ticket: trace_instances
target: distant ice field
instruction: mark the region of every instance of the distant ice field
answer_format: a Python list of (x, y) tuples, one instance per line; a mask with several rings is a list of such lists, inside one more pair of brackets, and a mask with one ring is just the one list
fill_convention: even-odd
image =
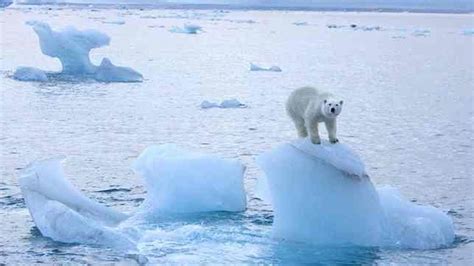
[[(145, 148), (153, 144), (174, 143), (227, 158), (239, 159), (246, 167), (247, 211), (239, 213), (216, 212), (183, 219), (171, 219), (143, 225), (153, 232), (140, 248), (151, 263), (365, 263), (429, 263), (472, 264), (474, 244), (473, 148), (474, 138), (474, 53), (474, 15), (335, 12), (105, 9), (56, 7), (22, 8), (0, 10), (0, 253), (0, 263), (4, 263), (135, 262), (137, 258), (109, 248), (57, 243), (41, 236), (28, 213), (18, 187), (18, 172), (31, 161), (66, 155), (65, 171), (72, 183), (91, 198), (123, 212), (134, 210), (145, 198), (144, 181), (131, 170), (132, 163)], [(344, 100), (344, 108), (339, 118), (337, 137), (360, 155), (374, 184), (394, 186), (411, 201), (440, 208), (453, 217), (456, 234), (455, 244), (449, 248), (423, 251), (357, 247), (335, 248), (280, 241), (271, 238), (273, 215), (270, 206), (257, 198), (255, 191), (256, 180), (264, 174), (254, 160), (260, 154), (297, 136), (284, 108), (284, 101), (293, 88), (312, 85), (332, 92)], [(58, 60), (42, 55), (36, 34), (24, 23), (29, 20), (45, 21), (56, 29), (71, 25), (79, 29), (96, 29), (111, 36), (110, 46), (91, 50), (92, 63), (99, 65), (103, 57), (109, 57), (114, 64), (132, 67), (145, 76), (142, 83), (103, 83), (87, 79), (58, 77), (47, 82), (24, 82), (13, 79), (13, 71), (20, 66), (33, 67), (58, 73), (62, 68)], [(216, 102), (236, 98), (248, 108), (227, 109), (219, 108), (201, 109), (202, 101)], [(169, 30), (187, 24), (203, 27), (197, 34), (179, 34)], [(249, 71), (250, 63), (280, 67), (282, 72)], [(322, 126), (323, 138), (327, 138)]]

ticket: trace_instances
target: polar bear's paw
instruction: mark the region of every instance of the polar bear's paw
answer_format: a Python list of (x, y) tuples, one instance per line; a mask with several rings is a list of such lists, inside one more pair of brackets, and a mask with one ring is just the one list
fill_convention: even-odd
[(317, 145), (321, 144), (321, 142), (320, 137), (311, 137), (311, 141), (312, 143)]
[(340, 141), (336, 138), (332, 138), (331, 140), (330, 138), (330, 143), (335, 144), (339, 142)]

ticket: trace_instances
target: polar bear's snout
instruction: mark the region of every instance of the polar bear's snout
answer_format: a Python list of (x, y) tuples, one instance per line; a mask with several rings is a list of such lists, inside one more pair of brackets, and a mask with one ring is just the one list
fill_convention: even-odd
[(329, 118), (334, 118), (338, 116), (341, 112), (342, 111), (342, 107), (343, 101), (339, 101), (332, 99), (325, 99), (323, 102), (322, 110), (324, 115)]

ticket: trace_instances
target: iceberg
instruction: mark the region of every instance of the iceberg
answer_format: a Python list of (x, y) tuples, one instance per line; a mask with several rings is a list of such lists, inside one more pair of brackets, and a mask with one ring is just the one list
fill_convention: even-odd
[(17, 80), (24, 81), (35, 81), (44, 82), (48, 81), (48, 77), (44, 71), (33, 67), (18, 67), (15, 71), (13, 75), (13, 78)]
[(121, 221), (125, 220), (128, 216), (93, 201), (86, 197), (69, 182), (65, 179), (61, 165), (61, 159), (51, 159), (33, 163), (26, 168), (22, 173), (19, 179), (20, 187), (27, 207), (32, 217), (35, 224), (43, 236), (48, 237), (56, 241), (67, 243), (81, 243), (103, 245), (126, 249), (133, 249), (136, 245), (129, 237), (119, 231), (115, 228)]
[(59, 59), (62, 65), (62, 72), (70, 74), (90, 74), (96, 72), (96, 67), (90, 62), (89, 54), (92, 49), (108, 45), (111, 39), (106, 34), (93, 30), (80, 31), (73, 27), (68, 27), (61, 31), (53, 31), (47, 23), (36, 21), (28, 21), (27, 24), (32, 26), (33, 30), (37, 33), (39, 39), (41, 50), (44, 54)]
[(256, 161), (265, 173), (265, 181), (259, 181), (259, 185), (267, 183), (274, 212), (273, 234), (277, 238), (323, 245), (349, 245), (394, 247), (414, 249), (431, 249), (449, 246), (454, 240), (454, 230), (452, 220), (444, 212), (429, 206), (419, 206), (402, 198), (393, 188), (375, 188), (365, 170), (365, 166), (357, 154), (344, 144), (331, 144), (324, 142), (320, 145), (312, 145), (308, 139), (300, 139), (282, 145), (259, 156)]
[(283, 70), (280, 67), (275, 65), (270, 67), (265, 67), (261, 66), (251, 63), (250, 64), (250, 71), (265, 71), (276, 72), (280, 72)]
[(200, 31), (202, 31), (202, 27), (197, 25), (191, 24), (186, 24), (182, 27), (173, 26), (170, 31), (170, 32), (177, 33), (192, 34), (196, 34)]
[(101, 63), (96, 72), (94, 76), (97, 81), (108, 82), (139, 82), (143, 81), (143, 76), (139, 73), (131, 68), (127, 67), (116, 66), (112, 64), (112, 63), (108, 58), (104, 58)]
[(59, 59), (62, 66), (62, 74), (76, 76), (93, 77), (100, 81), (113, 82), (133, 82), (142, 81), (142, 75), (130, 68), (114, 66), (109, 59), (104, 58), (100, 66), (96, 66), (90, 61), (89, 54), (92, 49), (107, 46), (110, 42), (110, 37), (103, 33), (95, 30), (78, 30), (73, 27), (68, 27), (60, 31), (55, 31), (46, 23), (38, 21), (28, 21), (27, 24), (31, 26), (38, 36), (41, 50), (45, 55)]
[(203, 212), (218, 211), (238, 212), (246, 210), (246, 197), (243, 182), (243, 175), (246, 168), (236, 159), (222, 159), (216, 156), (186, 150), (173, 144), (158, 145), (146, 148), (135, 162), (132, 167), (136, 173), (145, 179), (147, 190), (147, 195), (141, 207), (142, 211), (149, 214), (177, 214)]

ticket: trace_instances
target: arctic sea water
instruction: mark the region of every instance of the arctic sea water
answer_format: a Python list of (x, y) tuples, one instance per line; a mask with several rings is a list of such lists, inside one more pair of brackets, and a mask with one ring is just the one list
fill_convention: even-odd
[[(230, 159), (239, 159), (246, 165), (245, 186), (247, 193), (247, 211), (235, 213), (217, 212), (141, 225), (153, 233), (139, 249), (153, 263), (192, 262), (265, 263), (472, 263), (474, 229), (472, 185), (473, 133), (473, 70), (472, 35), (464, 34), (474, 27), (471, 15), (460, 15), (260, 11), (76, 9), (75, 8), (29, 8), (2, 10), (1, 138), (0, 243), (0, 263), (124, 262), (141, 261), (136, 257), (110, 248), (54, 242), (40, 235), (27, 211), (18, 187), (18, 172), (31, 161), (58, 156), (67, 156), (65, 170), (72, 183), (91, 198), (123, 212), (130, 212), (142, 203), (145, 194), (143, 180), (132, 172), (130, 165), (148, 145), (172, 142)], [(257, 198), (255, 191), (256, 180), (263, 175), (255, 163), (255, 156), (295, 137), (294, 129), (284, 112), (283, 103), (292, 88), (309, 84), (331, 90), (345, 98), (345, 108), (339, 122), (339, 138), (361, 155), (373, 182), (378, 185), (388, 184), (399, 189), (404, 196), (419, 204), (436, 206), (449, 214), (455, 222), (456, 242), (448, 248), (422, 251), (401, 249), (345, 247), (334, 248), (291, 242), (282, 242), (271, 238), (273, 215), (269, 205)], [(144, 82), (131, 84), (101, 83), (89, 80), (52, 80), (45, 83), (21, 82), (11, 78), (16, 67), (23, 65), (51, 71), (60, 71), (60, 63), (45, 56), (40, 51), (36, 34), (24, 23), (29, 20), (40, 20), (59, 28), (71, 25), (81, 29), (93, 28), (106, 33), (113, 39), (109, 46), (92, 51), (92, 60), (97, 66), (105, 55), (118, 64), (132, 67), (145, 76)], [(234, 109), (201, 109), (199, 104), (205, 100), (214, 102), (235, 97), (249, 108)], [(249, 72), (249, 63), (280, 66), (283, 72)], [(169, 30), (186, 24), (200, 26), (203, 30), (195, 34), (177, 34)], [(119, 20), (125, 23), (106, 23)]]

